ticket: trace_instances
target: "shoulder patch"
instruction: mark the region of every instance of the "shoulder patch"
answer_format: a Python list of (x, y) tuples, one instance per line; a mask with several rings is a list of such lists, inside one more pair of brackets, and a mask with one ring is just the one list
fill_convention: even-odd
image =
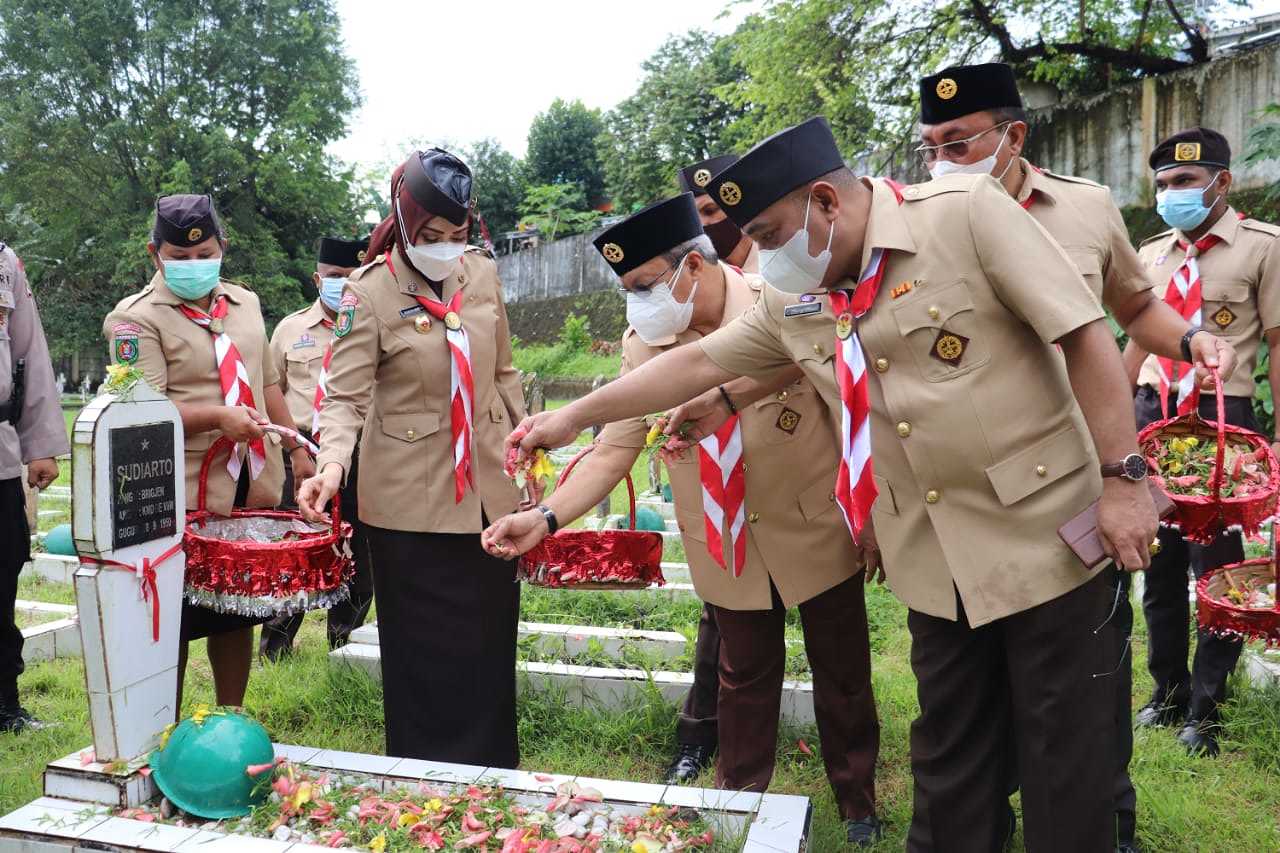
[(137, 324), (130, 322), (117, 322), (111, 328), (113, 358), (116, 363), (131, 365), (137, 362), (140, 354), (139, 339), (142, 329)]
[(1249, 218), (1247, 218), (1241, 221), (1241, 226), (1251, 230), (1264, 233), (1274, 238), (1280, 236), (1280, 226)]
[(349, 290), (343, 293), (335, 323), (334, 334), (335, 338), (343, 338), (352, 330), (356, 308), (360, 304), (357, 296)]

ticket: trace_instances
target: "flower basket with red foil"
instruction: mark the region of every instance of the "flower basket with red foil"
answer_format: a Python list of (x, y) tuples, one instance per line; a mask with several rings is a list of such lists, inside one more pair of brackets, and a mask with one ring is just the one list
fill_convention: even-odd
[[(1205, 421), (1196, 413), (1153, 422), (1141, 431), (1138, 438), (1141, 450), (1150, 465), (1153, 479), (1174, 502), (1176, 510), (1170, 521), (1186, 539), (1203, 544), (1209, 544), (1226, 529), (1239, 529), (1247, 536), (1256, 536), (1261, 525), (1276, 514), (1278, 493), (1280, 489), (1280, 466), (1266, 438), (1249, 430), (1224, 423), (1224, 400), (1221, 382), (1215, 369), (1213, 376), (1217, 401), (1217, 422)], [(1207, 477), (1183, 473), (1184, 456), (1171, 447), (1185, 452), (1189, 444), (1191, 448), (1212, 449), (1214, 459), (1211, 471)]]
[(334, 495), (331, 526), (317, 526), (304, 521), (298, 511), (236, 509), (226, 518), (206, 509), (208, 475), (213, 459), (223, 451), (234, 452), (234, 442), (220, 436), (209, 449), (200, 468), (197, 509), (188, 513), (183, 545), (186, 556), (186, 601), (221, 612), (255, 617), (285, 615), (334, 605), (348, 597), (347, 583), (353, 570), (350, 548), (351, 524), (342, 522), (339, 497)]
[(1203, 574), (1196, 585), (1198, 623), (1203, 629), (1219, 636), (1238, 639), (1257, 639), (1273, 646), (1280, 646), (1280, 603), (1277, 599), (1277, 565), (1275, 551), (1275, 532), (1273, 526), (1270, 556), (1219, 567)]
[[(663, 542), (661, 533), (635, 530), (636, 502), (633, 481), (628, 473), (626, 480), (629, 496), (630, 530), (590, 530), (564, 529), (548, 537), (520, 558), (517, 570), (518, 578), (532, 585), (553, 588), (616, 590), (641, 589), (665, 583), (661, 568)], [(573, 468), (595, 445), (590, 445), (575, 456), (566, 466), (557, 481), (557, 487), (563, 483)]]

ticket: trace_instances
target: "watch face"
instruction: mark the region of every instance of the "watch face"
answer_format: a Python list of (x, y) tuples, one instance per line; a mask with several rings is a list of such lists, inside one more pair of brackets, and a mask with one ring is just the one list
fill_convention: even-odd
[(1146, 477), (1148, 473), (1148, 466), (1144, 457), (1139, 454), (1132, 454), (1124, 458), (1122, 464), (1124, 467), (1124, 476), (1132, 480), (1140, 480)]

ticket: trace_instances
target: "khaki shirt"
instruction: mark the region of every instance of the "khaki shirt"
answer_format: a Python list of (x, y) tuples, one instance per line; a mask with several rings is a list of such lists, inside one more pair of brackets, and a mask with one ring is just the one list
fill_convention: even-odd
[[(1253, 377), (1264, 332), (1280, 325), (1280, 230), (1277, 226), (1251, 219), (1241, 219), (1233, 208), (1229, 207), (1207, 233), (1219, 236), (1221, 241), (1197, 258), (1202, 284), (1202, 328), (1228, 341), (1238, 352), (1239, 364), (1224, 389), (1226, 395), (1252, 397), (1255, 389)], [(1178, 244), (1186, 236), (1172, 229), (1151, 237), (1140, 245), (1139, 256), (1158, 297), (1163, 298), (1174, 273), (1185, 259), (1185, 252)], [(1157, 358), (1149, 355), (1140, 372), (1139, 384), (1159, 389), (1159, 372)]]
[(358, 434), (361, 447), (358, 500), (361, 521), (383, 528), (418, 532), (477, 533), (483, 529), (483, 518), (494, 520), (517, 509), (520, 494), (503, 470), (504, 438), (525, 415), (519, 372), (512, 365), (509, 328), (496, 263), (486, 252), (472, 246), (464, 254), (455, 272), (443, 282), (443, 301), (447, 302), (462, 288), (467, 292), (460, 315), (468, 338), (474, 383), (473, 469), (476, 489), (468, 488), (461, 503), (456, 503), (450, 408), (450, 352), (443, 323), (431, 317), (429, 325), (416, 323), (425, 313), (414, 296), (438, 299), (429, 283), (410, 266), (398, 248), (390, 265), (384, 255), (349, 276), (343, 299), (356, 301), (351, 330), (335, 340), (320, 422), (322, 444), (318, 468), (335, 461), (347, 469)]
[[(1089, 432), (1071, 391), (1063, 359), (1049, 344), (1104, 315), (1102, 310), (1059, 245), (989, 176), (955, 176), (905, 188), (901, 205), (887, 184), (875, 181), (861, 264), (865, 266), (874, 247), (889, 250), (877, 299), (857, 328), (869, 368), (873, 466), (879, 494), (872, 512), (890, 587), (912, 610), (955, 620), (955, 589), (959, 591), (970, 624), (976, 626), (1032, 608), (1080, 586), (1092, 576), (1057, 536), (1057, 528), (1100, 496), (1101, 478)], [(836, 418), (842, 409), (832, 364), (836, 321), (824, 296), (821, 313), (786, 316), (787, 299), (768, 287), (762, 300), (743, 317), (699, 343), (714, 362), (735, 374), (760, 374), (793, 362), (801, 366)]]
[[(103, 328), (112, 361), (116, 361), (133, 346), (137, 351), (135, 366), (142, 370), (146, 383), (175, 403), (221, 406), (224, 401), (214, 349), (214, 335), (185, 316), (178, 308), (184, 301), (168, 289), (161, 272), (156, 272), (144, 290), (122, 299), (104, 320)], [(226, 294), (229, 304), (223, 327), (239, 351), (249, 378), (256, 409), (266, 417), (265, 388), (279, 382), (275, 365), (268, 357), (268, 343), (258, 296), (244, 287), (222, 279), (211, 295)], [(266, 468), (251, 484), (245, 506), (253, 508), (274, 507), (279, 503), (284, 475), (280, 445), (269, 436), (266, 441)], [(216, 430), (185, 436), (186, 495), (188, 511), (196, 510), (200, 466), (209, 448), (222, 433)], [(237, 485), (226, 470), (224, 455), (213, 462), (209, 473), (207, 508), (221, 515), (230, 515)]]
[(302, 432), (310, 434), (313, 420), (315, 390), (323, 361), (324, 354), (333, 338), (332, 322), (318, 299), (312, 305), (284, 317), (273, 331), (269, 346), (272, 360), (280, 377), (280, 385), (288, 408), (296, 426)]
[(10, 402), (13, 386), (13, 371), (18, 359), (25, 359), (25, 391), (23, 411), (16, 429), (6, 419), (0, 422), (0, 480), (24, 477), (23, 463), (69, 453), (70, 446), (48, 349), (37, 307), (22, 264), (13, 250), (0, 243), (0, 402)]
[(1072, 260), (1096, 298), (1111, 310), (1123, 305), (1134, 295), (1151, 289), (1152, 285), (1130, 241), (1126, 226), (1108, 188), (1083, 178), (1058, 175), (1046, 170), (1038, 170), (1026, 161), (1021, 160), (1027, 174), (1017, 200), (1024, 205), (1030, 200), (1027, 210), (1058, 243)]
[[(832, 498), (839, 454), (836, 423), (810, 382), (804, 379), (740, 411), (745, 470), (746, 562), (740, 578), (716, 563), (708, 551), (697, 448), (692, 448), (668, 467), (676, 514), (695, 588), (700, 598), (720, 607), (735, 610), (764, 610), (772, 608), (771, 580), (786, 607), (798, 605), (852, 577), (859, 568), (850, 533)], [(722, 262), (727, 282), (723, 327), (755, 305), (764, 285), (758, 276), (743, 276)], [(676, 343), (657, 347), (646, 345), (630, 327), (623, 337), (622, 375), (672, 347), (702, 339), (692, 328), (680, 334)], [(600, 443), (627, 448), (642, 449), (648, 428), (644, 417), (608, 424), (599, 437)], [(728, 524), (723, 532), (726, 565), (732, 566)]]
[(749, 253), (742, 266), (742, 271), (749, 274), (758, 275), (760, 267), (759, 260), (759, 246), (753, 240), (750, 245)]

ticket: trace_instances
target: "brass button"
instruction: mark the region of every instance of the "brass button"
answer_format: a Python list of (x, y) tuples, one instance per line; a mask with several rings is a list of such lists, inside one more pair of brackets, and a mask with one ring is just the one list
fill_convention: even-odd
[(789, 397), (789, 393), (786, 389), (777, 394), (777, 400), (780, 402), (786, 402)]
[(1043, 477), (1047, 476), (1048, 471), (1045, 465), (1041, 464), (1036, 467), (1035, 472), (1038, 476)]
[(758, 522), (760, 517), (758, 512), (751, 512), (748, 516), (748, 521), (753, 524)]
[(910, 423), (904, 421), (897, 424), (897, 432), (900, 437), (905, 438), (911, 434), (912, 428)]
[(925, 502), (929, 504), (935, 504), (939, 502), (940, 498), (940, 493), (936, 490), (931, 490), (926, 491), (925, 498)]
[(822, 355), (824, 351), (824, 347), (818, 343), (814, 343), (812, 347), (814, 353), (818, 355)]
[(416, 437), (416, 432), (412, 429), (408, 429), (405, 434), (406, 438), (411, 440)]
[(829, 502), (834, 502), (835, 500), (835, 495), (834, 491), (830, 493), (829, 494), (828, 498)]
[(874, 361), (874, 369), (880, 373), (885, 373), (889, 368), (889, 362), (887, 358), (879, 357)]
[(744, 461), (742, 464), (742, 468), (744, 475), (747, 471), (748, 469), (748, 464)]
[(932, 319), (937, 320), (940, 316), (940, 309), (936, 306), (930, 306), (927, 310), (928, 316)]
[(465, 285), (466, 281), (466, 277), (465, 274), (459, 274), (458, 281), (460, 285)]

